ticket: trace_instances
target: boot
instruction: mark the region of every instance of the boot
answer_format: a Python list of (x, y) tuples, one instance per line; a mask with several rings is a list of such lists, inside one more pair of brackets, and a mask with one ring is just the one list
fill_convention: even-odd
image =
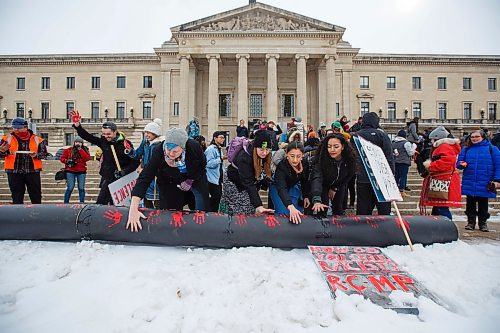
[(489, 231), (486, 221), (479, 221), (479, 230), (485, 232), (489, 232)]
[(475, 228), (475, 218), (468, 218), (468, 222), (466, 226), (465, 227), (466, 230), (474, 230)]

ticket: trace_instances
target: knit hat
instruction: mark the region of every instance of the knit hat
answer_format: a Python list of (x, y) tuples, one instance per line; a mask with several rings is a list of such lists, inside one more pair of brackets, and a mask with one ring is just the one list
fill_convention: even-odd
[(175, 144), (173, 145), (179, 146), (183, 149), (185, 149), (186, 143), (188, 139), (188, 136), (185, 130), (179, 128), (173, 127), (171, 127), (166, 131), (165, 136), (165, 143), (166, 145), (171, 144)]
[(320, 122), (320, 127), (326, 127), (326, 124), (324, 122)]
[(156, 135), (156, 136), (160, 136), (161, 132), (161, 119), (157, 118), (152, 121), (146, 125), (144, 129), (145, 132), (150, 132)]
[(317, 136), (316, 132), (313, 131), (308, 133), (308, 138), (316, 138)]
[(28, 123), (25, 119), (21, 117), (16, 117), (18, 118), (14, 118), (12, 121), (11, 127), (14, 128), (21, 128), (28, 127)]
[(73, 143), (78, 142), (82, 142), (82, 143), (84, 142), (82, 138), (80, 136), (76, 136), (73, 141)]
[(255, 137), (253, 143), (253, 147), (256, 148), (267, 148), (271, 149), (273, 147), (272, 146), (269, 133), (268, 134), (266, 130), (259, 130), (255, 132)]
[(397, 134), (397, 136), (401, 137), (406, 138), (407, 135), (405, 130), (401, 129), (403, 130), (399, 130)]
[(333, 128), (341, 128), (341, 126), (340, 122), (336, 121), (338, 122), (333, 122), (331, 126)]
[(298, 122), (302, 122), (302, 118), (301, 117), (297, 117), (294, 119)]
[(433, 139), (437, 140), (445, 138), (450, 134), (443, 126), (438, 126), (437, 128), (432, 131), (429, 135), (429, 139)]

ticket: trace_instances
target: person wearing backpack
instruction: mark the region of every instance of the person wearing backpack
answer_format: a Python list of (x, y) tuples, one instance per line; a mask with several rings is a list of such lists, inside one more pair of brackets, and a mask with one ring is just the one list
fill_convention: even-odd
[(227, 154), (230, 164), (223, 178), (223, 187), (221, 203), (221, 212), (226, 212), (230, 214), (252, 214), (273, 213), (274, 210), (264, 208), (258, 192), (261, 189), (266, 190), (271, 180), (271, 140), (266, 130), (257, 130), (253, 142), (243, 137), (234, 138), (229, 145)]
[[(270, 197), (273, 203), (276, 214), (285, 214), (290, 216), (290, 221), (296, 224), (300, 223), (304, 210), (303, 208), (309, 208), (310, 204), (309, 195), (309, 163), (303, 159), (304, 153), (304, 147), (302, 143), (295, 141), (288, 144), (286, 151), (286, 157), (278, 163), (274, 176), (274, 182), (270, 187)], [(303, 207), (299, 207), (299, 200), (303, 198)]]
[(456, 167), (463, 170), (462, 181), (462, 194), (466, 195), (466, 208), (465, 213), (467, 217), (467, 224), (464, 229), (471, 230), (475, 230), (476, 218), (478, 219), (478, 226), (481, 231), (488, 232), (487, 220), (491, 216), (488, 212), (488, 198), (496, 198), (496, 190), (488, 187), (491, 181), (500, 181), (500, 153), (498, 148), (485, 139), (485, 134), (482, 130), (477, 130), (472, 132), (466, 142), (466, 146), (462, 148), (457, 160)]
[(392, 142), (392, 146), (394, 158), (395, 166), (395, 179), (402, 197), (407, 197), (410, 195), (404, 191), (407, 185), (407, 178), (412, 158), (415, 152), (416, 144), (408, 142), (405, 135), (407, 135), (405, 130), (402, 129), (398, 131), (397, 135)]

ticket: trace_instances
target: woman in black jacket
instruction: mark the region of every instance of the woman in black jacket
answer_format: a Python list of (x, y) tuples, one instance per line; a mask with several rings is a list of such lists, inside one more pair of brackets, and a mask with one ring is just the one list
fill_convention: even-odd
[[(303, 159), (304, 153), (304, 147), (302, 143), (295, 141), (289, 143), (286, 149), (286, 157), (282, 161), (278, 163), (274, 176), (274, 183), (270, 188), (270, 196), (273, 203), (276, 214), (290, 214), (290, 221), (297, 224), (301, 222), (301, 215), (303, 215), (303, 208), (308, 208), (310, 204), (309, 197), (309, 184), (308, 180), (309, 174), (309, 165), (306, 159)], [(299, 207), (299, 200), (303, 197), (304, 207)]]
[(160, 209), (182, 210), (187, 192), (191, 191), (195, 198), (195, 204), (196, 210), (207, 210), (209, 201), (208, 196), (208, 183), (205, 170), (206, 164), (206, 158), (199, 143), (193, 139), (189, 139), (185, 130), (177, 128), (170, 128), (165, 135), (165, 141), (156, 147), (149, 162), (142, 171), (132, 191), (132, 196), (127, 227), (131, 226), (131, 231), (137, 231), (142, 228), (140, 218), (146, 218), (138, 209), (140, 201), (145, 195), (150, 184), (156, 176), (160, 195)]
[(346, 195), (346, 186), (349, 181), (356, 172), (356, 156), (354, 151), (350, 144), (342, 134), (330, 134), (321, 143), (318, 149), (314, 165), (311, 172), (311, 195), (313, 203), (312, 209), (315, 214), (328, 209), (330, 199), (332, 202), (332, 211), (333, 215), (340, 215), (344, 214), (343, 207), (344, 196)]
[(255, 132), (255, 139), (247, 146), (242, 148), (236, 155), (233, 162), (228, 168), (223, 178), (223, 188), (221, 202), (221, 211), (231, 214), (254, 214), (271, 213), (275, 210), (264, 208), (258, 192), (261, 189), (267, 189), (271, 180), (271, 152), (272, 142), (267, 130), (259, 130)]

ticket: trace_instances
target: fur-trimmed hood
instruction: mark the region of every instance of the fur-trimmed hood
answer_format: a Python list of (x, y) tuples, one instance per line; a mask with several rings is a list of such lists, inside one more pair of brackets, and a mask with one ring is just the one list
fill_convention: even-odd
[(456, 144), (460, 144), (460, 140), (459, 139), (449, 138), (443, 138), (438, 140), (433, 143), (433, 147), (435, 147), (435, 148), (441, 145), (442, 144), (448, 144), (452, 145)]
[(303, 131), (299, 130), (300, 129), (296, 129), (290, 132), (289, 133), (288, 138), (288, 142), (292, 142), (294, 137), (298, 134), (300, 137), (300, 141), (303, 142), (304, 142), (304, 135)]

